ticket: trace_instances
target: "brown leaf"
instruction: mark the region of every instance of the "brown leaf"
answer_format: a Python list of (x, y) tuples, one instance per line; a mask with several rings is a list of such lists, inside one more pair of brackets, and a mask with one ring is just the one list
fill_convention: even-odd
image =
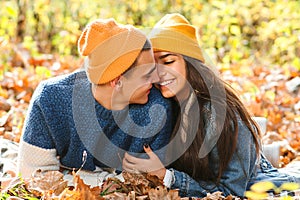
[(163, 180), (160, 179), (155, 175), (146, 174), (146, 179), (150, 181), (151, 185), (151, 187), (163, 186)]
[(206, 197), (204, 198), (201, 199), (203, 200), (221, 200), (225, 198), (222, 194), (222, 192), (218, 191), (213, 193), (208, 193)]
[(66, 189), (59, 195), (58, 199), (61, 200), (81, 200), (80, 197), (80, 193), (81, 192), (72, 190)]
[(58, 195), (66, 188), (67, 188), (67, 183), (68, 182), (63, 179), (63, 174), (58, 171), (52, 171), (42, 172), (41, 170), (37, 170), (32, 176), (31, 180), (28, 182), (27, 187), (30, 191), (35, 192), (39, 192), (43, 194), (45, 193), (49, 193), (53, 194)]
[(179, 194), (178, 190), (170, 190), (169, 192), (165, 186), (158, 186), (158, 187), (150, 189), (148, 193), (149, 199), (152, 200), (179, 200), (182, 198), (179, 195)]
[[(8, 124), (8, 122), (11, 117), (12, 113), (11, 112), (7, 112), (3, 111), (3, 113), (1, 117), (0, 118), (0, 126), (4, 126), (7, 122)], [(2, 113), (1, 111), (0, 114)]]
[(120, 189), (121, 189), (122, 186), (120, 181), (118, 179), (112, 178), (108, 178), (110, 179), (105, 180), (102, 185), (101, 188), (101, 192), (104, 194), (109, 194), (114, 192)]
[(133, 185), (137, 185), (141, 184), (147, 186), (148, 186), (150, 182), (149, 183), (149, 179), (148, 181), (145, 176), (147, 174), (139, 173), (132, 173), (125, 171), (123, 171), (122, 174), (125, 181), (124, 183), (126, 184), (129, 183)]
[(97, 187), (92, 188), (88, 185), (84, 183), (84, 181), (80, 178), (81, 177), (74, 172), (73, 173), (74, 179), (74, 183), (75, 187), (74, 190), (75, 192), (79, 192), (80, 196), (80, 199), (96, 200), (100, 200), (104, 199), (100, 196), (100, 188), (97, 189)]
[(150, 199), (151, 200), (167, 200), (167, 197), (168, 193), (167, 188), (162, 186), (158, 186), (158, 187), (150, 189), (148, 193), (148, 195)]
[(7, 99), (4, 98), (0, 96), (0, 110), (2, 110), (6, 111), (6, 112), (10, 110), (11, 106), (8, 102)]

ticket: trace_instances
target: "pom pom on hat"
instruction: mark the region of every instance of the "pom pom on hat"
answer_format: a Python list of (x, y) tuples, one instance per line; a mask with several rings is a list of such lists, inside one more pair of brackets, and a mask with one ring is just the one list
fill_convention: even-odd
[(110, 18), (111, 19), (101, 19), (95, 20), (88, 24), (83, 31), (78, 41), (78, 51), (83, 56), (88, 56), (89, 60), (85, 70), (90, 81), (95, 84), (104, 84), (116, 78), (126, 71), (134, 62), (145, 44), (147, 38), (144, 34), (132, 26), (128, 25), (121, 25), (116, 23), (115, 20)]
[(183, 16), (177, 13), (169, 14), (164, 16), (161, 20), (157, 22), (152, 30), (148, 36), (151, 41), (154, 51), (168, 51), (185, 55), (190, 57), (195, 58), (203, 62), (205, 62), (202, 52), (197, 39), (197, 28), (191, 25), (187, 19)]

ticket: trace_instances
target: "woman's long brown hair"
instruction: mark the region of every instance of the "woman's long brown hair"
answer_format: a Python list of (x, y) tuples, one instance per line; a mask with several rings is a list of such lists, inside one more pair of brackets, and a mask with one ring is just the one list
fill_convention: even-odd
[[(256, 148), (257, 155), (259, 155), (260, 142), (259, 141), (259, 131), (258, 126), (232, 88), (212, 71), (211, 69), (200, 61), (186, 56), (184, 56), (187, 72), (187, 80), (196, 94), (197, 101), (199, 108), (199, 122), (196, 128), (188, 128), (188, 136), (191, 131), (196, 131), (196, 135), (192, 143), (184, 153), (173, 163), (170, 166), (175, 168), (188, 174), (196, 180), (212, 181), (218, 183), (220, 180), (223, 173), (226, 169), (236, 149), (238, 133), (238, 115), (248, 128), (253, 136)], [(219, 120), (218, 115), (217, 114), (215, 122), (221, 133), (216, 145), (217, 145), (219, 160), (217, 174), (213, 171), (215, 163), (211, 163), (210, 157), (210, 153), (201, 159), (198, 155), (206, 133), (205, 133), (204, 127), (206, 122), (203, 120), (209, 111), (204, 105), (208, 103), (212, 104), (217, 107), (216, 110), (225, 108), (225, 120)], [(211, 98), (210, 93), (211, 87), (225, 91), (225, 98), (213, 99)], [(179, 113), (173, 133), (173, 138), (177, 133), (178, 129), (182, 121)], [(189, 123), (193, 123), (191, 119), (189, 117)]]

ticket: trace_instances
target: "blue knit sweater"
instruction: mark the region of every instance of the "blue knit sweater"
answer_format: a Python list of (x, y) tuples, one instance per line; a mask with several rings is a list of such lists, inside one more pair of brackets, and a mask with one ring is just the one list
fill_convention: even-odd
[(123, 110), (117, 111), (108, 110), (99, 104), (92, 95), (91, 86), (84, 71), (79, 71), (71, 74), (54, 78), (41, 82), (35, 91), (30, 104), (24, 126), (22, 141), (33, 146), (47, 150), (51, 150), (55, 149), (61, 165), (71, 168), (78, 168), (82, 165), (84, 152), (86, 152), (86, 161), (82, 169), (91, 170), (95, 170), (95, 166), (104, 167), (111, 167), (120, 169), (122, 159), (125, 151), (128, 151), (137, 156), (145, 157), (143, 146), (146, 143), (162, 157), (164, 147), (168, 144), (173, 125), (172, 102), (163, 98), (158, 90), (153, 87), (150, 93), (148, 103), (143, 105), (132, 104)]

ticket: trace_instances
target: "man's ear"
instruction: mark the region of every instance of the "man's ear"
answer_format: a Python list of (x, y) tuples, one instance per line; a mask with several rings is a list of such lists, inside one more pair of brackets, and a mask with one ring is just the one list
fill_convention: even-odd
[(121, 76), (118, 76), (118, 77), (114, 79), (111, 81), (110, 82), (111, 87), (115, 88), (118, 87), (118, 88), (122, 87)]

